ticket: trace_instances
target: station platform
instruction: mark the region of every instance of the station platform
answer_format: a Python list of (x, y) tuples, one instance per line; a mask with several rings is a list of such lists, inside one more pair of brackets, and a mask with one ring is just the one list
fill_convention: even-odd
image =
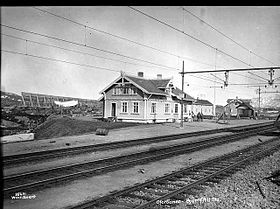
[(212, 120), (203, 120), (203, 122), (184, 122), (183, 127), (180, 127), (180, 123), (147, 124), (131, 127), (110, 130), (107, 136), (103, 136), (97, 135), (94, 133), (75, 136), (68, 136), (56, 138), (12, 143), (2, 144), (2, 152), (3, 156), (19, 154), (38, 151), (42, 151), (54, 149), (65, 148), (90, 145), (120, 141), (131, 140), (160, 136), (185, 133), (205, 131), (207, 130), (220, 129), (235, 127), (246, 125), (250, 125), (269, 122), (271, 121), (267, 120), (248, 120), (242, 119), (240, 120), (231, 120), (226, 123), (217, 123)]

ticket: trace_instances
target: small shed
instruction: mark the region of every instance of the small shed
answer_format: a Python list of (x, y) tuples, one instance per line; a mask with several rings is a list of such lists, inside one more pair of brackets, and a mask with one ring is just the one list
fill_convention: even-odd
[(241, 104), (236, 107), (237, 109), (238, 114), (236, 114), (240, 117), (250, 117), (250, 118), (254, 117), (254, 109), (251, 105), (244, 103)]

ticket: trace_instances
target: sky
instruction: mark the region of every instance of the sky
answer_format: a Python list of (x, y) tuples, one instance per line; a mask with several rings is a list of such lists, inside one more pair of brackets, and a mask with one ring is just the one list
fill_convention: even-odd
[[(199, 6), (195, 7), (191, 6), (140, 6), (132, 7), (149, 15), (148, 17), (128, 7), (122, 6), (92, 6), (89, 7), (1, 7), (1, 90), (14, 93), (29, 92), (92, 99), (97, 99), (101, 97), (100, 92), (120, 75), (120, 71), (136, 76), (138, 72), (143, 72), (145, 78), (150, 79), (156, 78), (157, 74), (162, 74), (162, 78), (172, 78), (175, 86), (181, 88), (182, 79), (180, 73), (184, 61), (184, 71), (194, 71), (238, 68), (280, 66), (280, 7), (267, 7)], [(280, 89), (280, 78), (274, 81), (279, 86), (263, 87), (269, 78), (268, 70), (246, 72), (230, 72), (229, 77), (229, 87), (221, 88), (223, 82), (225, 78), (224, 73), (206, 74), (186, 74), (184, 92), (196, 98), (206, 99), (215, 104), (225, 105), (228, 98), (240, 98), (249, 99), (257, 97), (256, 90), (260, 85), (263, 91), (275, 91)], [(273, 78), (279, 78), (280, 70), (275, 70)], [(189, 12), (197, 16), (202, 20), (193, 17)], [(231, 40), (220, 34), (220, 32), (233, 40)]]

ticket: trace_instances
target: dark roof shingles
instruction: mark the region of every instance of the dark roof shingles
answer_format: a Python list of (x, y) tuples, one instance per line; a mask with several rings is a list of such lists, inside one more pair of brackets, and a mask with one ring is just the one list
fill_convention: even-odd
[(165, 94), (166, 96), (166, 93), (158, 88), (159, 87), (165, 87), (161, 85), (165, 85), (166, 86), (170, 80), (171, 79), (155, 80), (149, 80), (141, 78), (131, 77), (133, 76), (127, 76), (127, 78), (128, 78), (144, 89), (148, 92), (153, 93)]
[(207, 100), (197, 99), (194, 104), (196, 104), (207, 105), (212, 106), (213, 104)]

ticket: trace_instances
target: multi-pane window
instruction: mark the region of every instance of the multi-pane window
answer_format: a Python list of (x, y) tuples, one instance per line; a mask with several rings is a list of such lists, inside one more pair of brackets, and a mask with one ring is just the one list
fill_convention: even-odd
[(118, 86), (114, 88), (113, 89), (113, 95), (135, 95), (137, 94), (137, 90), (136, 87), (130, 86)]
[(129, 90), (131, 89), (127, 88), (123, 88), (123, 94), (129, 94)]
[(122, 113), (127, 113), (128, 111), (128, 103), (126, 102), (122, 102), (121, 105), (121, 109)]
[(170, 113), (170, 105), (171, 104), (167, 103), (165, 105), (165, 113)]
[(132, 96), (133, 95), (137, 94), (137, 89), (133, 87), (131, 88), (130, 88)]
[(156, 113), (156, 103), (152, 103), (151, 106), (151, 113)]
[(184, 113), (187, 113), (187, 106), (188, 105), (184, 104)]
[(174, 113), (177, 114), (178, 112), (178, 104), (175, 104), (174, 109)]
[(139, 103), (137, 102), (133, 102), (133, 113), (139, 113)]

